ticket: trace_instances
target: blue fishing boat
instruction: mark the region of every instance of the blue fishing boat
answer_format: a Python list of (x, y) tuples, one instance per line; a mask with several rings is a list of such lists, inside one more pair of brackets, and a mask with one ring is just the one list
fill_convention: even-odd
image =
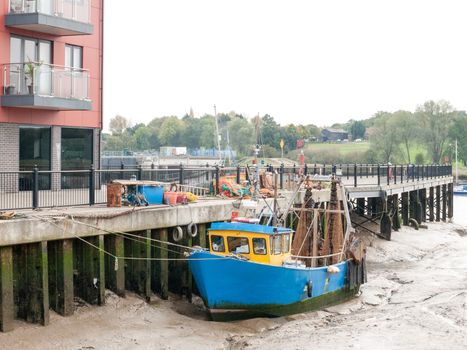
[(339, 262), (320, 267), (308, 267), (298, 259), (294, 259), (291, 253), (293, 230), (286, 228), (238, 222), (213, 223), (209, 231), (209, 249), (198, 248), (187, 259), (200, 295), (214, 320), (229, 320), (253, 317), (273, 317), (314, 310), (330, 305), (338, 303), (355, 295), (366, 278), (364, 259), (358, 263), (353, 259), (346, 259), (343, 253)]

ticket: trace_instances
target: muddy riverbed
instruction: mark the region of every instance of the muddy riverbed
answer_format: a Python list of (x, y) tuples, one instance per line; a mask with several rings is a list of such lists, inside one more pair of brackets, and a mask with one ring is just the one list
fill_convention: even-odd
[(14, 331), (0, 335), (0, 349), (72, 349), (76, 350), (115, 349), (296, 349), (467, 349), (467, 199), (456, 199), (454, 224), (434, 223), (419, 231), (406, 227), (394, 233), (390, 242), (367, 236), (368, 254), (369, 282), (362, 287), (360, 296), (346, 303), (320, 311), (274, 319), (257, 319), (231, 323), (218, 323), (206, 321), (199, 298), (193, 305), (181, 300), (162, 301), (157, 299), (151, 305), (131, 293), (124, 300), (108, 292), (106, 307), (80, 305), (73, 316), (65, 318), (51, 312), (50, 326), (43, 327), (18, 321)]

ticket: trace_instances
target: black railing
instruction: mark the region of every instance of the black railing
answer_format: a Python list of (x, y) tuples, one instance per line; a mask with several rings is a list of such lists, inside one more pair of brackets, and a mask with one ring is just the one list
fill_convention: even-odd
[[(202, 188), (212, 194), (217, 194), (219, 181), (227, 176), (231, 181), (241, 184), (249, 180), (255, 168), (242, 166), (234, 167), (192, 167), (180, 165), (170, 166), (160, 169), (153, 165), (149, 168), (140, 167), (127, 169), (123, 166), (115, 169), (97, 170), (92, 167), (87, 170), (43, 171), (35, 167), (32, 171), (0, 172), (0, 210), (89, 205), (107, 203), (107, 188), (106, 184), (114, 180), (124, 180), (137, 179), (179, 184)], [(303, 175), (316, 176), (326, 176), (334, 173), (341, 178), (345, 185), (354, 187), (363, 186), (389, 186), (428, 180), (441, 177), (452, 176), (452, 165), (402, 165), (380, 164), (307, 164), (303, 166), (296, 165), (287, 167), (283, 165), (276, 167), (269, 165), (262, 165), (261, 169), (279, 173), (279, 187), (283, 189), (295, 186), (299, 177)]]

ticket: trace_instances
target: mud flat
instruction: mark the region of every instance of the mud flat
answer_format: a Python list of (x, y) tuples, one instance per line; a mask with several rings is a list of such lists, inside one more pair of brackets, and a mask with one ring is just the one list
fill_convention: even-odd
[(207, 321), (199, 298), (191, 305), (184, 301), (171, 300), (167, 301), (157, 300), (151, 304), (130, 293), (126, 298), (120, 298), (111, 293), (107, 293), (105, 307), (95, 307), (84, 304), (77, 304), (77, 310), (73, 316), (64, 318), (52, 312), (50, 324), (47, 328), (16, 321), (15, 330), (9, 333), (0, 334), (0, 349), (147, 349), (309, 349), (463, 349), (467, 348), (467, 223), (462, 215), (467, 212), (467, 201), (456, 203), (456, 212), (459, 218), (453, 223), (429, 223), (428, 229), (416, 231), (405, 227), (399, 232), (394, 232), (390, 242), (373, 237), (366, 236), (368, 246), (369, 283), (363, 286), (361, 296), (344, 304), (316, 312), (275, 319), (257, 319), (231, 323), (217, 323)]

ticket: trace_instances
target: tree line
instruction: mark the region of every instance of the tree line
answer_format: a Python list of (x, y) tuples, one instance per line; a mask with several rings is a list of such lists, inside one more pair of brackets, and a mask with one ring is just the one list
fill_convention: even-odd
[[(280, 141), (284, 140), (284, 155), (297, 160), (297, 141), (301, 138), (305, 143), (304, 151), (307, 162), (343, 163), (347, 162), (370, 163), (442, 163), (447, 155), (451, 162), (454, 157), (454, 142), (457, 138), (459, 160), (467, 162), (467, 119), (466, 112), (456, 110), (448, 101), (440, 101), (428, 101), (418, 106), (414, 112), (402, 110), (391, 112), (378, 111), (372, 118), (361, 120), (351, 120), (343, 124), (334, 124), (330, 127), (347, 130), (351, 139), (368, 139), (370, 144), (369, 150), (340, 155), (336, 150), (326, 150), (320, 153), (307, 151), (306, 143), (319, 141), (321, 129), (314, 124), (290, 124), (282, 126), (268, 114), (250, 119), (234, 112), (217, 114), (221, 147), (225, 149), (229, 146), (241, 156), (251, 156), (256, 143), (262, 145), (262, 157), (281, 157)], [(191, 112), (180, 118), (176, 116), (167, 116), (151, 120), (148, 124), (140, 123), (132, 125), (127, 118), (116, 116), (110, 120), (110, 134), (103, 134), (103, 150), (120, 150), (127, 149), (135, 151), (157, 150), (162, 146), (185, 146), (189, 148), (217, 148), (215, 116), (207, 114), (197, 118)]]

